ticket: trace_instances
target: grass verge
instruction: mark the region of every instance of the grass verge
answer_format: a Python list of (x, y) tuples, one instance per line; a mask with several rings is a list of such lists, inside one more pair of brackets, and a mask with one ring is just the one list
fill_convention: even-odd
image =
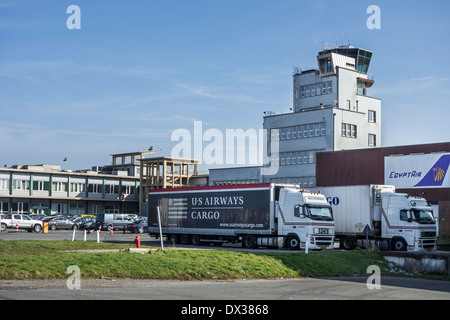
[(106, 243), (59, 241), (10, 241), (0, 240), (0, 279), (65, 279), (69, 276), (66, 272), (68, 266), (77, 265), (80, 269), (82, 278), (114, 278), (190, 280), (197, 279), (242, 279), (281, 278), (365, 274), (369, 265), (378, 265), (383, 272), (388, 270), (387, 264), (377, 252), (367, 253), (363, 251), (341, 252), (313, 252), (307, 255), (302, 252), (294, 253), (258, 253), (206, 250), (177, 250), (155, 251), (149, 254), (139, 254), (127, 252), (83, 253), (74, 253), (60, 252), (67, 250), (118, 249), (128, 248), (129, 245)]

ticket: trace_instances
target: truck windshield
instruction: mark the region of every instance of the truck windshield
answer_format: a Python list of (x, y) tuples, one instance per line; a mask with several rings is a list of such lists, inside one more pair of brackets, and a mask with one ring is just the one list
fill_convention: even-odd
[(412, 210), (411, 211), (413, 220), (420, 224), (435, 224), (435, 223), (432, 211), (430, 210), (422, 210), (414, 209)]
[(314, 220), (320, 220), (333, 221), (333, 217), (331, 209), (331, 207), (310, 206), (305, 206), (305, 215), (310, 218)]

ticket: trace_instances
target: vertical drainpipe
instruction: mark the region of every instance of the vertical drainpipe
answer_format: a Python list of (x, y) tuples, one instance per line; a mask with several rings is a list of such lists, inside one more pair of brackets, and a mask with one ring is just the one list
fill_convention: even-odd
[(70, 195), (70, 191), (71, 177), (72, 176), (68, 175), (67, 180), (67, 196), (69, 199)]
[[(106, 180), (107, 179), (103, 178), (102, 183), (102, 199), (105, 199), (106, 198), (106, 194), (105, 190), (106, 186)], [(105, 206), (106, 202), (103, 202), (102, 205), (102, 212), (106, 212), (103, 210), (105, 210)]]
[(9, 194), (12, 195), (13, 195), (13, 180), (14, 178), (12, 170), (10, 173), (9, 188)]
[(48, 212), (50, 216), (52, 213), (52, 206), (53, 202), (52, 198), (53, 192), (53, 175), (54, 174), (50, 173), (49, 180), (49, 212)]
[(86, 198), (85, 205), (85, 212), (86, 214), (90, 214), (89, 210), (89, 206), (90, 202), (88, 199), (89, 185), (89, 178), (87, 175), (85, 178), (85, 200)]
[[(29, 188), (29, 196), (33, 196), (33, 183), (34, 177), (33, 173), (30, 173)], [(28, 204), (28, 213), (33, 213), (32, 210), (32, 199), (29, 199)]]
[(119, 178), (118, 197), (119, 200), (122, 200), (122, 201), (119, 201), (119, 211), (122, 212), (123, 212), (123, 204), (124, 198), (123, 200), (121, 198), (122, 194), (122, 178)]
[(33, 196), (33, 183), (34, 177), (33, 173), (30, 173), (29, 191), (29, 195), (32, 196)]
[(67, 214), (70, 214), (70, 191), (71, 177), (69, 174), (67, 177), (67, 199), (68, 197), (67, 202)]
[[(11, 170), (10, 174), (9, 187), (9, 194), (12, 195), (13, 195), (13, 181), (14, 175), (13, 177), (13, 173)], [(9, 204), (8, 213), (11, 214), (12, 214), (12, 206), (13, 202), (11, 196), (9, 199)]]
[(86, 200), (88, 198), (89, 188), (89, 178), (90, 177), (86, 176), (85, 181), (85, 196)]
[(337, 137), (335, 130), (335, 123), (336, 113), (334, 112), (334, 108), (332, 109), (333, 115), (332, 114), (333, 118), (333, 145), (333, 151), (337, 151), (335, 150), (335, 146), (336, 144), (335, 145), (336, 135)]

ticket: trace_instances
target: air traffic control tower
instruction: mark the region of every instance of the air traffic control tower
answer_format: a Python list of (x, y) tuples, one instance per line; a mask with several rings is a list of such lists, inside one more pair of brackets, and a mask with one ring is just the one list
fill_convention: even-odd
[[(315, 153), (322, 151), (332, 151), (380, 147), (381, 143), (381, 99), (369, 96), (369, 89), (374, 83), (374, 77), (368, 74), (373, 52), (349, 45), (324, 48), (317, 56), (317, 68), (305, 70), (294, 68), (293, 79), (293, 105), (291, 112), (282, 114), (265, 113), (263, 126), (268, 132), (267, 152), (271, 163), (265, 166), (279, 166), (277, 174), (263, 177), (263, 182), (297, 183), (305, 187), (315, 187)], [(277, 149), (273, 143), (279, 144)]]

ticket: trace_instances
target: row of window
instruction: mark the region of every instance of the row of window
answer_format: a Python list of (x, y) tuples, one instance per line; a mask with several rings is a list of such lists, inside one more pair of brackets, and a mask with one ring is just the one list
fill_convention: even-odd
[[(368, 122), (372, 123), (376, 123), (376, 111), (372, 110), (368, 110)], [(347, 100), (346, 109), (348, 110), (359, 111), (359, 102), (360, 101), (356, 100), (356, 105), (352, 108), (350, 100)]]
[(271, 158), (271, 166), (277, 166), (294, 165), (311, 164), (315, 163), (315, 159), (316, 151), (297, 151), (295, 152), (288, 152), (280, 153)]
[[(271, 184), (272, 183), (279, 183), (296, 184), (300, 186), (302, 188), (312, 188), (316, 186), (316, 181), (315, 177), (286, 177), (284, 178), (274, 178), (270, 179)], [(252, 184), (259, 183), (259, 181), (257, 180), (237, 180), (235, 181), (216, 181), (215, 180), (214, 185), (235, 185)]]
[[(70, 202), (70, 204), (64, 202), (52, 203), (51, 205), (47, 202), (34, 202), (30, 203), (21, 201), (17, 202), (13, 202), (11, 205), (11, 212), (21, 214), (33, 213), (42, 214), (66, 214), (68, 213), (72, 215), (81, 214), (86, 214), (86, 206), (82, 203), (76, 203)], [(102, 205), (98, 204), (89, 204), (89, 212), (92, 214), (96, 214), (101, 212), (108, 213), (120, 213), (120, 208), (118, 204), (106, 204)], [(5, 214), (9, 213), (10, 206), (8, 202), (0, 202), (0, 213)]]
[(368, 121), (372, 123), (376, 123), (376, 111), (370, 110), (368, 112)]
[(306, 138), (317, 137), (326, 135), (326, 128), (325, 123), (315, 123), (313, 124), (308, 124), (295, 126), (285, 127), (277, 129), (271, 129), (271, 141), (285, 140)]
[(302, 86), (298, 89), (300, 90), (295, 90), (295, 93), (296, 99), (301, 98), (306, 98), (311, 97), (328, 94), (331, 94), (333, 89), (332, 87), (332, 83), (333, 82), (329, 81), (327, 82), (319, 83), (311, 85), (306, 86)]
[[(357, 126), (352, 124), (350, 124), (342, 123), (342, 137), (355, 138), (357, 138)], [(377, 141), (376, 136), (375, 134), (369, 134), (368, 137), (368, 145), (371, 146), (375, 146), (377, 145)]]
[(375, 146), (377, 145), (376, 136), (375, 134), (369, 134), (368, 138), (368, 142), (369, 146)]
[(357, 126), (352, 124), (350, 124), (342, 123), (342, 136), (344, 137), (357, 138)]
[[(121, 190), (119, 190), (119, 185), (115, 185), (105, 184), (105, 193), (110, 194), (119, 194), (119, 191), (123, 192), (123, 194), (133, 194), (135, 191), (135, 186), (122, 186)], [(14, 179), (12, 185), (13, 190), (30, 190), (30, 180)], [(33, 190), (38, 191), (50, 191), (50, 182), (46, 181), (33, 181)], [(51, 190), (57, 192), (68, 192), (68, 182), (52, 182)], [(82, 193), (86, 191), (86, 183), (70, 183), (70, 192), (78, 193)], [(88, 184), (88, 193), (103, 193), (103, 184)], [(9, 190), (9, 179), (0, 179), (0, 190)]]
[(250, 179), (252, 180), (236, 180), (218, 181), (214, 181), (214, 184), (215, 186), (220, 185), (240, 185), (255, 184), (260, 183), (260, 181), (255, 179)]

